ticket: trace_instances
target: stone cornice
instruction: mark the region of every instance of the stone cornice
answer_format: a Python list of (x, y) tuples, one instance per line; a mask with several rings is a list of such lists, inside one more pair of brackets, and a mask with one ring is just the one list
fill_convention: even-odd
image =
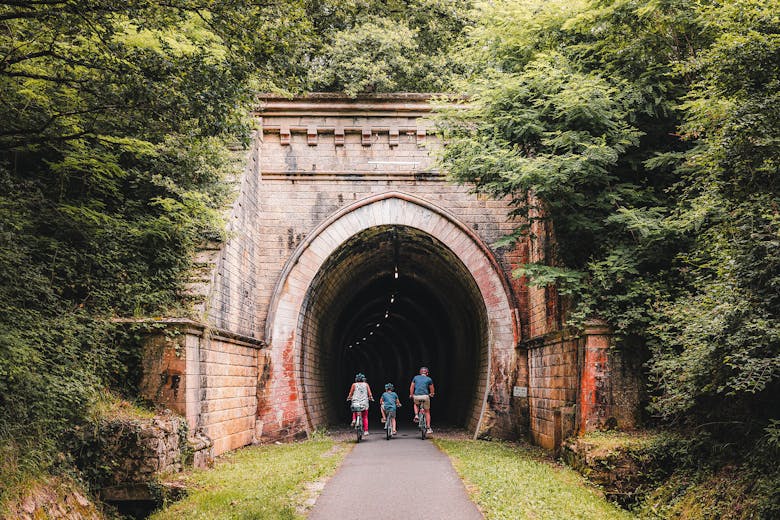
[(400, 93), (363, 95), (353, 98), (337, 93), (313, 93), (303, 96), (290, 98), (278, 95), (268, 94), (259, 96), (259, 103), (254, 112), (256, 116), (289, 116), (305, 114), (307, 116), (321, 116), (336, 115), (343, 117), (369, 116), (373, 117), (392, 116), (415, 117), (424, 117), (432, 111), (431, 100), (437, 94), (409, 93)]
[(151, 325), (162, 325), (168, 327), (176, 327), (186, 329), (191, 333), (200, 336), (207, 335), (212, 338), (218, 339), (222, 338), (238, 344), (253, 348), (264, 348), (267, 346), (265, 341), (260, 339), (240, 334), (224, 329), (214, 327), (199, 321), (193, 320), (188, 318), (172, 317), (165, 318), (116, 318), (112, 320), (115, 323), (121, 323)]

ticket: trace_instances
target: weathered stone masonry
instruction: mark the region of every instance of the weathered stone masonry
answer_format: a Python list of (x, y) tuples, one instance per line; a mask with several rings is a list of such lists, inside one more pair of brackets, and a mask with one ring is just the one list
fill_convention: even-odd
[[(511, 277), (511, 271), (524, 262), (544, 259), (553, 233), (543, 223), (534, 223), (539, 240), (523, 243), (511, 251), (489, 246), (512, 229), (507, 202), (486, 199), (448, 182), (433, 166), (431, 155), (441, 144), (428, 118), (430, 107), (424, 95), (403, 94), (352, 99), (323, 95), (291, 100), (269, 97), (258, 108), (258, 126), (229, 220), (227, 242), (199, 254), (201, 276), (189, 289), (198, 302), (203, 325), (190, 326), (178, 350), (150, 349), (147, 395), (184, 413), (191, 428), (200, 429), (213, 440), (216, 454), (253, 442), (305, 435), (310, 429), (327, 423), (334, 415), (325, 386), (330, 383), (321, 368), (336, 362), (331, 344), (338, 335), (326, 318), (342, 311), (344, 291), (358, 292), (373, 282), (372, 272), (379, 272), (387, 244), (375, 234), (401, 233), (406, 271), (426, 288), (440, 287), (444, 299), (465, 297), (485, 323), (458, 332), (455, 339), (467, 333), (475, 346), (474, 400), (464, 424), (476, 435), (511, 437), (527, 434), (543, 447), (555, 448), (568, 433), (596, 428), (612, 418), (622, 426), (631, 426), (634, 388), (628, 377), (620, 390), (609, 384), (610, 367), (620, 362), (610, 358), (608, 328), (594, 328), (576, 333), (563, 327), (561, 302), (553, 288), (535, 288)], [(174, 397), (169, 380), (159, 388), (164, 370), (179, 372), (179, 389)], [(422, 264), (428, 256), (442, 267), (426, 271)], [(349, 244), (368, 244), (347, 256)], [(451, 274), (442, 274), (447, 264), (457, 264)], [(452, 289), (446, 276), (462, 279)], [(346, 280), (359, 271), (361, 280)]]

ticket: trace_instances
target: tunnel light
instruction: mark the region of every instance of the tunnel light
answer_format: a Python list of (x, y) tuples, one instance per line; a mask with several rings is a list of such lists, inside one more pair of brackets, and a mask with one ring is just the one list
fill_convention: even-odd
[(363, 337), (364, 342), (367, 338), (365, 337)]
[(399, 275), (398, 271), (398, 267), (396, 266), (395, 265), (394, 272), (394, 278), (397, 279), (398, 279)]
[(394, 301), (394, 295), (391, 295), (390, 302), (391, 303), (395, 302)]
[(374, 333), (374, 331), (372, 331), (368, 334), (371, 335), (375, 334)]
[(386, 311), (385, 315), (383, 316), (386, 318), (390, 317), (389, 316), (389, 311)]
[(375, 326), (378, 328), (379, 326), (380, 328), (380, 324), (378, 322)]

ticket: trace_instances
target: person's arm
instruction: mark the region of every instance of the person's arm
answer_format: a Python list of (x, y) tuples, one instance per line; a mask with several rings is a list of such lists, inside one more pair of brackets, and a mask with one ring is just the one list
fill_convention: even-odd
[(411, 399), (413, 398), (414, 388), (414, 380), (412, 380), (409, 390), (409, 398)]
[(373, 397), (372, 392), (370, 386), (367, 382), (366, 384), (367, 386), (368, 396), (371, 401), (373, 401)]
[(347, 400), (351, 400), (353, 395), (355, 384), (356, 383), (352, 383), (348, 396)]
[(433, 382), (432, 381), (429, 385), (429, 394), (432, 398), (434, 396), (435, 392), (435, 390)]

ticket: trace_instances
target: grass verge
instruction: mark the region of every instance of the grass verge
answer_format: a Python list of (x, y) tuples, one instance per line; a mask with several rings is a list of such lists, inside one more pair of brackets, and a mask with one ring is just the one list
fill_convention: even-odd
[(186, 498), (154, 514), (150, 520), (197, 519), (296, 519), (303, 518), (307, 506), (306, 501), (312, 495), (306, 485), (332, 475), (349, 450), (349, 446), (326, 438), (319, 437), (300, 443), (251, 447), (242, 449), (220, 458), (212, 469), (193, 471), (186, 479), (187, 486), (190, 490)]
[(604, 520), (624, 520), (634, 518), (631, 514), (606, 501), (600, 492), (587, 484), (583, 477), (574, 471), (553, 463), (543, 451), (532, 447), (506, 443), (465, 440), (436, 439), (435, 444), (450, 457), (456, 470), (463, 479), (472, 498), (488, 520), (518, 520), (523, 519), (546, 520), (597, 519)]

